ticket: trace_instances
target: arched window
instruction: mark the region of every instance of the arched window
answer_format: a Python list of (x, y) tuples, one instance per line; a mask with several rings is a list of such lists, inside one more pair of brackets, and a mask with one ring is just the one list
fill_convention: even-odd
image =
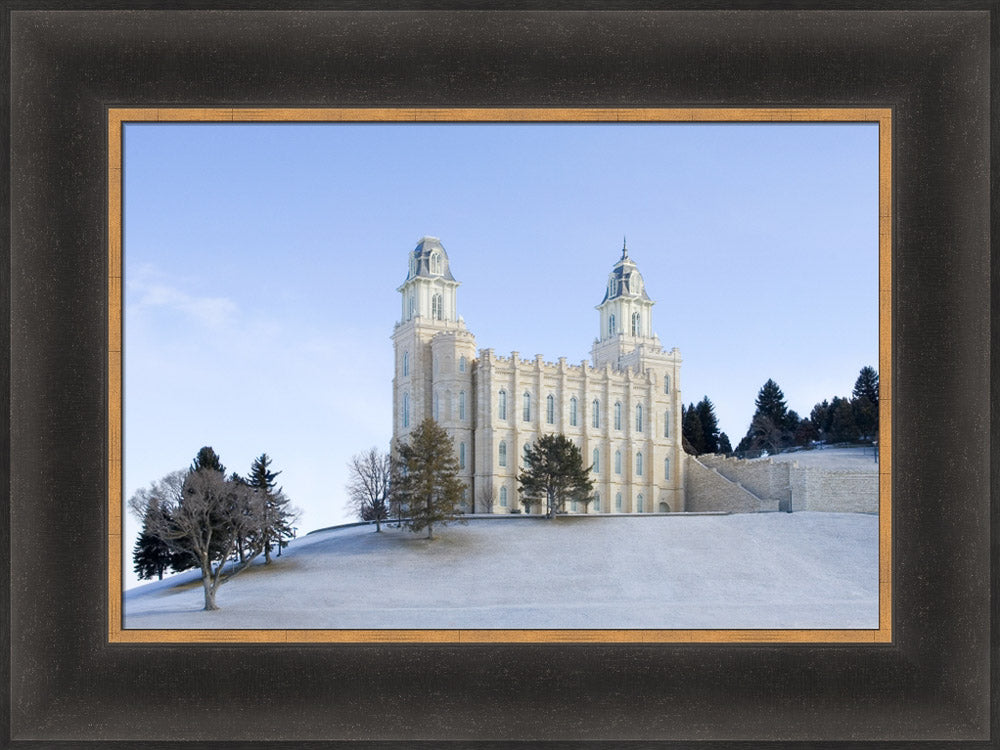
[(599, 491), (594, 493), (593, 507), (595, 512), (599, 512), (601, 510), (600, 503), (601, 500)]
[(664, 459), (664, 479), (669, 481), (670, 477), (670, 461), (669, 457)]
[(596, 447), (593, 451), (592, 470), (595, 473), (600, 473), (600, 451)]
[(636, 456), (636, 476), (642, 476), (643, 472), (643, 454), (639, 451)]
[(622, 426), (622, 406), (620, 402), (616, 402), (614, 408), (614, 428), (617, 430), (621, 430)]
[(595, 399), (592, 403), (592, 425), (595, 429), (600, 427), (600, 404), (599, 400)]
[(443, 320), (443, 300), (441, 294), (434, 294), (432, 297), (432, 318), (436, 320)]
[(409, 354), (406, 350), (403, 355), (403, 366), (402, 364), (403, 371), (403, 376), (409, 376)]
[(415, 299), (413, 294), (410, 294), (408, 298), (408, 309), (407, 318), (408, 320), (413, 318), (415, 306)]
[(554, 398), (551, 394), (547, 396), (546, 403), (546, 420), (548, 424), (554, 424)]
[(631, 318), (631, 327), (633, 336), (637, 336), (641, 335), (640, 330), (640, 313), (634, 311)]
[(498, 395), (498, 418), (502, 420), (507, 420), (507, 391), (501, 390)]
[(459, 372), (465, 372), (467, 367), (467, 360), (464, 355), (459, 358)]
[(616, 325), (615, 316), (613, 313), (609, 315), (608, 324), (608, 336), (614, 336), (616, 332)]
[(670, 376), (665, 374), (664, 379), (664, 393), (668, 395), (670, 394)]
[(500, 496), (500, 507), (508, 507), (508, 493), (507, 488), (508, 487), (504, 486), (500, 488), (499, 498)]
[(465, 392), (461, 391), (459, 394), (458, 410), (459, 416), (459, 420), (464, 421), (466, 418), (466, 401)]
[(529, 392), (525, 392), (523, 395), (523, 421), (531, 421), (531, 397)]
[(433, 417), (435, 421), (439, 421), (439, 397), (436, 391), (433, 395)]
[(643, 432), (643, 414), (642, 405), (637, 405), (636, 410), (636, 432)]
[(577, 421), (578, 403), (576, 397), (572, 397), (570, 401), (570, 426), (577, 426)]
[(441, 274), (441, 255), (435, 252), (431, 254), (430, 261), (430, 272), (433, 274)]
[(664, 437), (669, 439), (670, 435), (670, 411), (666, 410), (664, 413)]
[(459, 469), (465, 469), (466, 463), (466, 447), (464, 442), (461, 442), (459, 448)]
[(578, 503), (576, 499), (572, 500), (571, 509), (573, 513), (578, 512)]
[(616, 450), (615, 455), (615, 474), (620, 475), (622, 472), (622, 467), (621, 454), (620, 450)]
[(404, 393), (403, 396), (403, 415), (402, 413), (403, 427), (405, 428), (409, 426), (410, 422), (410, 398), (408, 393)]
[(498, 448), (498, 463), (500, 467), (507, 467), (507, 446), (505, 441), (501, 441)]
[(622, 510), (622, 496), (620, 492), (616, 493), (615, 502), (615, 506), (616, 510)]
[(642, 494), (639, 494), (637, 498), (637, 510), (640, 514), (644, 512), (644, 499)]

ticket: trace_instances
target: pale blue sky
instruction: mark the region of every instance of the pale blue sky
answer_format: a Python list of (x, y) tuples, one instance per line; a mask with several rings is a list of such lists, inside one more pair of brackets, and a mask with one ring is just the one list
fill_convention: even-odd
[(665, 347), (682, 350), (681, 388), (685, 404), (709, 395), (734, 446), (747, 430), (759, 386), (773, 377), (802, 417), (820, 399), (849, 394), (860, 367), (877, 363), (877, 124), (417, 124), (128, 124), (125, 128), (125, 495), (175, 469), (186, 467), (202, 444), (214, 446), (229, 470), (244, 472), (261, 451), (270, 454), (286, 491), (304, 511), (301, 532), (345, 520), (346, 462), (354, 452), (387, 444), (391, 435), (392, 330), (400, 309), (396, 289), (406, 276), (406, 256), (424, 233), (440, 237), (457, 278), (459, 311), (480, 347), (578, 363), (589, 357), (607, 274), (620, 256), (623, 234), (654, 301), (653, 327)]

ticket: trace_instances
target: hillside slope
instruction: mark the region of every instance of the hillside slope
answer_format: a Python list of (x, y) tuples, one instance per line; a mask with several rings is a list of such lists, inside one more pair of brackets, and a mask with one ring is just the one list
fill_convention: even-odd
[(126, 628), (873, 628), (877, 627), (878, 577), (878, 517), (869, 515), (820, 513), (688, 516), (517, 518), (476, 520), (439, 529), (432, 541), (392, 527), (377, 535), (369, 525), (314, 533), (293, 542), (270, 566), (255, 565), (219, 589), (219, 612), (203, 612), (201, 585), (192, 572), (130, 590), (125, 595)]

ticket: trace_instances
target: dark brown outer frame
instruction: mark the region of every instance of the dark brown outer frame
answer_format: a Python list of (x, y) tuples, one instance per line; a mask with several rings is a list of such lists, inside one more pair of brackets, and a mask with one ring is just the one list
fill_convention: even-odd
[[(15, 746), (44, 747), (54, 740), (165, 748), (167, 740), (217, 741), (288, 740), (267, 747), (334, 746), (325, 740), (413, 741), (534, 740), (648, 740), (868, 740), (934, 740), (959, 746), (983, 746), (996, 715), (990, 680), (990, 476), (1000, 477), (988, 446), (997, 424), (990, 408), (991, 275), (990, 236), (990, 59), (996, 66), (997, 3), (907, 5), (903, 12), (447, 12), (103, 12), (7, 2), (4, 21), (10, 42), (11, 246), (9, 287), (10, 407), (10, 524), (0, 524), (9, 591), (2, 738)], [(108, 644), (105, 601), (106, 383), (106, 106), (872, 106), (893, 108), (894, 174), (894, 643), (874, 646), (726, 645), (237, 645), (229, 646)]]

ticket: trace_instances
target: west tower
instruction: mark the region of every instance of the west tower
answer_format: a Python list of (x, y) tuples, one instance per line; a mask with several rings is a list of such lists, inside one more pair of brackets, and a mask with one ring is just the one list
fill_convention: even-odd
[(473, 374), (476, 348), (475, 337), (467, 329), (457, 310), (457, 290), (460, 284), (452, 274), (448, 255), (438, 238), (425, 236), (408, 255), (406, 280), (397, 289), (401, 296), (400, 318), (392, 335), (395, 358), (393, 388), (394, 440), (406, 440), (413, 429), (426, 417), (433, 417), (452, 437), (460, 464), (460, 474), (471, 490), (473, 445)]

